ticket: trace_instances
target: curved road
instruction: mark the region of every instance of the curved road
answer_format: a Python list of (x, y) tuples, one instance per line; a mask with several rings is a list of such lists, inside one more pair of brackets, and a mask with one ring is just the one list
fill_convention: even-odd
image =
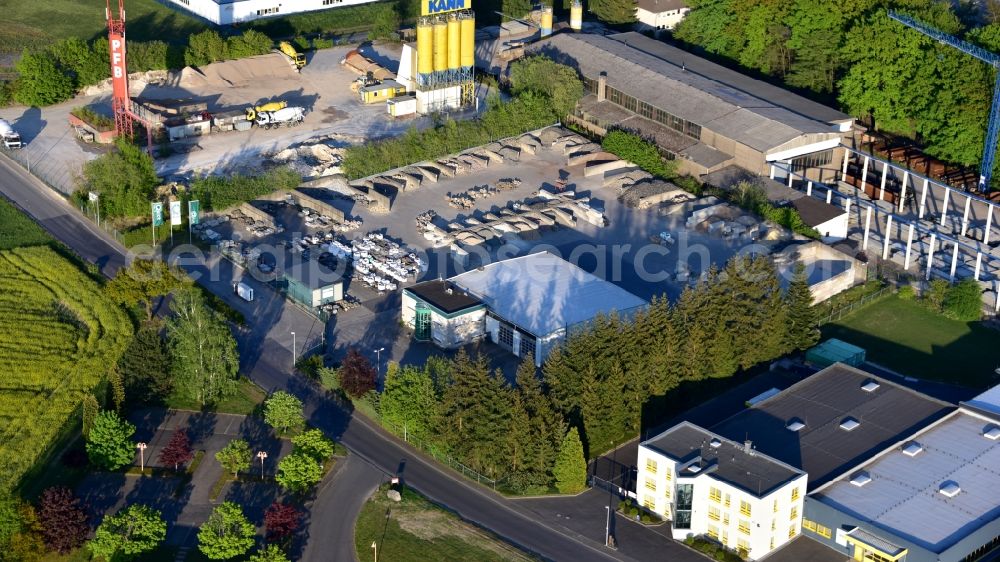
[[(399, 474), (406, 483), (435, 502), (453, 511), (464, 519), (494, 532), (517, 546), (546, 559), (574, 561), (624, 559), (621, 554), (604, 549), (599, 541), (551, 526), (520, 508), (517, 504), (471, 482), (430, 460), (363, 418), (357, 417), (301, 379), (288, 374), (290, 352), (287, 339), (290, 330), (316, 337), (323, 332), (316, 320), (270, 291), (259, 291), (253, 304), (234, 297), (223, 280), (205, 280), (204, 284), (244, 314), (254, 325), (239, 336), (243, 368), (256, 383), (269, 391), (283, 389), (297, 395), (303, 400), (310, 423), (322, 429), (385, 476)], [(100, 266), (102, 272), (110, 276), (127, 261), (126, 250), (75, 210), (69, 203), (6, 157), (0, 157), (0, 191), (36, 220), (55, 237), (87, 260)], [(327, 538), (336, 534), (314, 528), (309, 531), (312, 539), (336, 548)], [(320, 521), (330, 520), (353, 529), (353, 521), (324, 517)], [(328, 556), (334, 551), (307, 545), (307, 549)], [(205, 266), (184, 264), (190, 272)], [(371, 489), (356, 489), (357, 494), (367, 494)], [(337, 531), (345, 537), (345, 527)]]

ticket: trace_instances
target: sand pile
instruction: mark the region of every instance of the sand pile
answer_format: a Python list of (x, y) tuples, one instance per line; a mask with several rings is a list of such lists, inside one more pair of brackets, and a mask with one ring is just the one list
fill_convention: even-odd
[(267, 156), (271, 161), (276, 164), (289, 166), (305, 178), (325, 177), (341, 173), (340, 165), (343, 158), (344, 135), (332, 135), (288, 148)]
[(197, 69), (188, 66), (182, 70), (179, 85), (186, 88), (204, 88), (242, 86), (254, 82), (259, 82), (276, 79), (295, 79), (298, 75), (283, 55), (275, 53), (242, 59), (213, 63)]

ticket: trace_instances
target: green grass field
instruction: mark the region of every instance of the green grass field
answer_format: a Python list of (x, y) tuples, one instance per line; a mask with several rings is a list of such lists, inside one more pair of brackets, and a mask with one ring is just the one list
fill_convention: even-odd
[[(106, 3), (102, 0), (8, 0), (2, 4), (3, 8), (0, 12), (0, 52), (19, 52), (26, 46), (44, 45), (49, 42), (69, 37), (77, 37), (90, 40), (106, 33), (105, 10)], [(168, 7), (154, 0), (126, 0), (127, 36), (130, 40), (143, 41), (157, 39), (169, 42), (186, 42), (187, 35), (208, 28), (208, 23)]]
[[(238, 384), (237, 391), (231, 396), (215, 404), (210, 410), (215, 412), (245, 415), (250, 415), (265, 398), (266, 394), (261, 388), (244, 377), (241, 377)], [(195, 401), (182, 396), (173, 395), (168, 400), (166, 406), (170, 408), (190, 410), (202, 410), (201, 406)]]
[(355, 540), (358, 559), (369, 560), (373, 554), (371, 546), (373, 541), (378, 544), (378, 558), (398, 562), (420, 562), (431, 560), (442, 562), (456, 562), (474, 560), (478, 562), (503, 561), (526, 561), (531, 559), (513, 547), (435, 506), (412, 490), (404, 489), (402, 502), (394, 503), (386, 498), (386, 487), (381, 487), (364, 505), (356, 523)]
[(1000, 364), (1000, 358), (996, 351), (1000, 333), (980, 324), (955, 321), (927, 309), (915, 301), (910, 301), (891, 296), (861, 309), (849, 316), (823, 327), (823, 337), (835, 337), (867, 349), (867, 359), (906, 375), (980, 388), (996, 384), (997, 375), (993, 372)]
[(22, 213), (4, 198), (0, 197), (0, 251), (20, 247), (49, 244), (53, 239), (40, 226), (27, 216)]

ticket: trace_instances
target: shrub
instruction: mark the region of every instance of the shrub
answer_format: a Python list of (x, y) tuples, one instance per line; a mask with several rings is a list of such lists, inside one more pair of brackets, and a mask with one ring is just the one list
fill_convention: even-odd
[(900, 299), (909, 301), (915, 299), (916, 295), (914, 288), (910, 285), (906, 285), (899, 288), (898, 295)]
[(276, 191), (292, 189), (300, 184), (301, 177), (289, 168), (285, 167), (280, 167), (256, 176), (233, 175), (228, 177), (216, 176), (210, 176), (193, 180), (191, 187), (192, 199), (199, 199), (204, 209), (214, 211), (221, 211)]
[(113, 129), (115, 125), (113, 119), (98, 113), (87, 106), (80, 106), (71, 110), (71, 114), (82, 120), (100, 131), (109, 131)]
[(602, 146), (605, 150), (614, 154), (625, 160), (629, 161), (657, 177), (670, 180), (676, 176), (676, 163), (672, 161), (666, 161), (660, 154), (655, 142), (643, 138), (637, 134), (623, 130), (612, 130), (607, 133), (602, 141)]
[(943, 311), (946, 316), (955, 320), (971, 322), (980, 320), (982, 313), (982, 291), (977, 281), (971, 278), (966, 278), (948, 289), (943, 302)]
[(946, 281), (942, 279), (933, 279), (930, 284), (924, 296), (924, 300), (931, 309), (938, 312), (942, 311), (945, 300), (950, 288), (950, 284)]

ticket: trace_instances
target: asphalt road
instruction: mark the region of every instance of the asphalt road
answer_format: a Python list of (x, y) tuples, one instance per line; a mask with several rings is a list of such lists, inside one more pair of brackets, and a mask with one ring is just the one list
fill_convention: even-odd
[(385, 479), (381, 471), (373, 467), (355, 455), (348, 455), (335, 475), (321, 484), (318, 494), (310, 509), (309, 535), (303, 554), (303, 560), (352, 560), (356, 558), (355, 549), (354, 524), (367, 498)]
[[(582, 537), (564, 528), (550, 526), (516, 504), (430, 461), (389, 434), (351, 413), (302, 379), (289, 374), (289, 329), (298, 330), (298, 326), (307, 326), (305, 333), (315, 332), (315, 319), (273, 294), (259, 296), (266, 309), (264, 314), (237, 298), (229, 291), (208, 283), (221, 297), (240, 309), (254, 325), (239, 335), (242, 368), (256, 383), (269, 391), (282, 389), (294, 393), (304, 401), (308, 421), (339, 441), (353, 453), (386, 475), (399, 475), (405, 483), (466, 520), (490, 530), (513, 544), (543, 558), (554, 560), (598, 560), (625, 559), (620, 554), (608, 551), (601, 546), (601, 537)], [(111, 275), (126, 262), (126, 250), (81, 215), (65, 200), (5, 157), (0, 157), (0, 191), (35, 219), (56, 238), (90, 261), (99, 265), (105, 274)], [(341, 518), (338, 523), (345, 526), (337, 532), (353, 534), (353, 521)], [(366, 494), (371, 489), (355, 489), (357, 494)]]

